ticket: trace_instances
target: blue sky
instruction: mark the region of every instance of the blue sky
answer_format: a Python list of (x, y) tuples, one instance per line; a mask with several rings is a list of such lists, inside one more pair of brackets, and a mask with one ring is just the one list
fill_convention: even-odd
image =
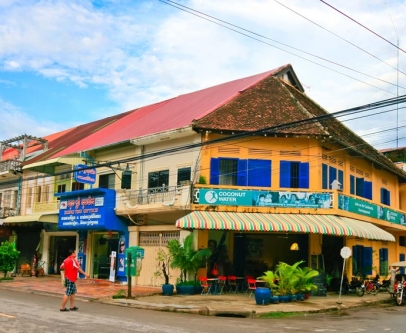
[[(206, 87), (262, 72), (290, 63), (294, 69), (309, 96), (330, 112), (394, 97), (397, 93), (396, 84), (399, 80), (399, 95), (406, 94), (406, 79), (403, 73), (396, 75), (396, 68), (406, 73), (406, 53), (399, 51), (399, 63), (396, 48), (319, 1), (307, 0), (180, 0), (175, 2), (256, 33), (242, 32), (261, 41), (253, 39), (202, 19), (157, 0), (97, 0), (93, 1), (59, 0), (36, 1), (32, 0), (0, 0), (0, 140), (6, 140), (24, 134), (41, 136)], [(329, 0), (328, 3), (395, 44), (399, 38), (400, 48), (406, 49), (406, 1), (348, 1)], [(406, 118), (401, 111), (344, 123), (359, 134), (379, 149), (394, 146), (395, 136), (406, 137), (406, 131), (393, 129), (406, 124)], [(406, 146), (406, 139), (398, 141)], [(383, 128), (384, 132), (373, 134)]]

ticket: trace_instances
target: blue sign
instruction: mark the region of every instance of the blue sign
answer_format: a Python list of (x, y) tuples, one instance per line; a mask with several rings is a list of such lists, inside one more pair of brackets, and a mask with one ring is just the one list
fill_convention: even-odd
[(89, 166), (81, 164), (77, 164), (79, 165), (75, 165), (74, 170), (75, 168), (74, 177), (75, 181), (81, 183), (89, 184), (91, 185), (95, 184), (96, 180), (96, 169), (94, 168), (89, 168)]
[(339, 209), (348, 211), (350, 212), (383, 220), (396, 224), (406, 225), (406, 220), (405, 215), (400, 212), (365, 201), (339, 194), (338, 199), (338, 205)]
[(91, 189), (60, 193), (56, 194), (60, 199), (58, 228), (61, 230), (103, 230), (122, 231), (127, 232), (128, 228), (116, 215), (114, 210), (116, 198), (115, 191), (108, 189)]

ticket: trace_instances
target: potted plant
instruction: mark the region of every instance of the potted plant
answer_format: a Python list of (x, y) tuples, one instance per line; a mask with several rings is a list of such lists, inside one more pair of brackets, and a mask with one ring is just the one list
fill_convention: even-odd
[(280, 295), (279, 299), (282, 302), (290, 302), (290, 295), (295, 288), (297, 282), (296, 269), (303, 261), (299, 261), (293, 265), (288, 264), (283, 262), (281, 262), (277, 265), (275, 270), (276, 278), (278, 282), (278, 291)]
[(255, 291), (255, 295), (256, 303), (259, 304), (278, 303), (279, 301), (279, 296), (273, 295), (273, 291), (277, 290), (278, 285), (276, 283), (276, 276), (273, 271), (266, 271), (263, 276), (262, 276), (257, 279), (264, 281), (266, 285), (266, 288), (262, 287), (258, 287)]
[[(196, 285), (197, 271), (201, 267), (202, 261), (209, 255), (210, 251), (207, 249), (203, 249), (198, 251), (194, 250), (193, 239), (193, 234), (189, 234), (184, 240), (183, 245), (176, 239), (169, 241), (168, 246), (168, 251), (171, 257), (169, 264), (171, 268), (180, 268), (181, 274), (176, 285), (176, 289), (178, 293), (183, 293), (182, 289), (183, 290), (182, 286), (192, 285), (190, 284)], [(190, 272), (194, 274), (194, 281), (187, 281), (187, 277)], [(187, 291), (184, 292), (186, 294), (190, 294), (189, 287), (186, 287)]]
[(313, 283), (313, 278), (319, 275), (319, 272), (308, 267), (300, 268), (302, 267), (297, 267), (296, 270), (297, 281), (296, 286), (297, 290), (302, 294), (304, 294), (303, 298), (308, 299), (311, 290), (317, 290), (317, 286)]
[(162, 289), (163, 295), (168, 296), (169, 296), (173, 295), (174, 285), (169, 283), (170, 275), (170, 263), (172, 259), (172, 257), (170, 253), (161, 248), (162, 249), (159, 249), (156, 256), (156, 260), (158, 264), (158, 268), (154, 275), (158, 277), (163, 277), (164, 279), (164, 284), (162, 284)]

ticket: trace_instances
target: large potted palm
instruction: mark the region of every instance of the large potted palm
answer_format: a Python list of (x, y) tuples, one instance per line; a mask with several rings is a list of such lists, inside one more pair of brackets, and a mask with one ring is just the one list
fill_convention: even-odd
[(275, 273), (277, 281), (278, 287), (278, 292), (281, 296), (279, 298), (280, 302), (290, 302), (290, 295), (294, 289), (297, 282), (296, 269), (302, 262), (301, 260), (293, 265), (288, 264), (283, 262), (281, 262), (276, 266)]
[(317, 290), (317, 286), (313, 283), (313, 278), (319, 275), (319, 272), (308, 267), (297, 267), (296, 270), (296, 274), (297, 278), (296, 287), (300, 294), (300, 299), (304, 299), (309, 297), (309, 293), (313, 290)]
[[(198, 251), (194, 250), (194, 245), (193, 234), (189, 234), (184, 240), (182, 245), (177, 239), (171, 240), (168, 244), (168, 249), (171, 256), (170, 267), (180, 269), (181, 273), (176, 285), (177, 292), (183, 294), (192, 294), (195, 292), (197, 281), (196, 283), (197, 271), (201, 266), (203, 261), (210, 253), (209, 249), (204, 249)], [(191, 281), (187, 281), (188, 273), (193, 273), (194, 279)]]

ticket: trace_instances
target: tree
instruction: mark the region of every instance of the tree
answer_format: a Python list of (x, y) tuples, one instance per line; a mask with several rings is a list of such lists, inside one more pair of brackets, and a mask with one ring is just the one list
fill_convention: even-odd
[(194, 250), (193, 234), (189, 234), (184, 240), (183, 246), (179, 241), (175, 239), (169, 241), (168, 246), (169, 253), (171, 256), (171, 262), (170, 264), (171, 268), (178, 268), (181, 270), (181, 274), (180, 278), (182, 282), (186, 280), (188, 272), (193, 272), (195, 280), (196, 280), (197, 271), (201, 265), (202, 261), (206, 257), (211, 254), (210, 253), (209, 249), (203, 249), (198, 251)]
[(4, 277), (6, 277), (7, 273), (7, 272), (12, 271), (15, 265), (18, 258), (20, 252), (16, 250), (14, 243), (10, 243), (7, 241), (1, 243), (0, 248), (0, 271), (4, 271)]

